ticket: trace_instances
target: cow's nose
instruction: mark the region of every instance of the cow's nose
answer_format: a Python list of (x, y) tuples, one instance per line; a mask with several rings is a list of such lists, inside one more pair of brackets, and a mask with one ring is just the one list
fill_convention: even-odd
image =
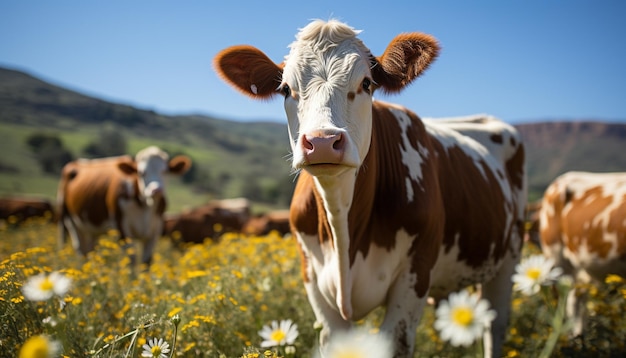
[(163, 187), (159, 185), (154, 185), (156, 184), (152, 183), (145, 189), (146, 196), (151, 197), (163, 195), (164, 189), (163, 191)]
[(338, 164), (342, 161), (345, 150), (345, 143), (346, 141), (342, 133), (315, 133), (311, 134), (304, 134), (301, 139), (301, 144), (305, 159), (308, 164)]

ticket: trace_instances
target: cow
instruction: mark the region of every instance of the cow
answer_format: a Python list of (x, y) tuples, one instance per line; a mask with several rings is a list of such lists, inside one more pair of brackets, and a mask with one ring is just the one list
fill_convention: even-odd
[(24, 197), (5, 197), (0, 199), (0, 219), (10, 224), (19, 224), (32, 217), (45, 217), (50, 219), (54, 219), (54, 209), (50, 201), (44, 198)]
[[(191, 167), (191, 160), (186, 156), (177, 156), (170, 159), (168, 154), (154, 145), (138, 151), (134, 159), (129, 155), (96, 159), (81, 159), (68, 163), (63, 168), (57, 194), (57, 203), (59, 210), (59, 248), (63, 247), (68, 232), (75, 250), (85, 256), (95, 248), (98, 236), (113, 228), (119, 232), (120, 239), (133, 238), (138, 240), (143, 244), (142, 263), (149, 265), (155, 245), (162, 232), (163, 222), (163, 214), (166, 210), (166, 199), (163, 173), (182, 175)], [(136, 257), (132, 255), (133, 265)]]
[[(561, 267), (566, 275), (571, 275), (578, 283), (602, 283), (609, 273), (626, 277), (626, 173), (609, 173), (567, 172), (556, 178), (546, 189), (538, 212), (541, 247), (545, 256), (553, 259), (557, 266)], [(579, 290), (572, 290), (567, 299), (567, 313), (572, 323), (571, 336), (582, 335), (585, 322), (586, 315), (585, 293)]]
[(248, 200), (244, 198), (215, 200), (203, 205), (186, 210), (178, 214), (168, 215), (165, 220), (163, 234), (170, 237), (175, 247), (181, 248), (183, 244), (192, 243), (202, 243), (207, 239), (217, 241), (222, 234), (228, 232), (242, 232), (243, 227), (250, 217), (250, 204)]
[(413, 112), (403, 106), (372, 99), (376, 89), (391, 93), (399, 92), (424, 72), (440, 52), (435, 37), (421, 33), (403, 33), (394, 38), (380, 57), (374, 56), (358, 37), (358, 31), (336, 20), (315, 20), (299, 31), (283, 62), (275, 63), (259, 49), (249, 45), (238, 45), (222, 50), (215, 56), (214, 67), (221, 78), (245, 95), (262, 100), (282, 94), (288, 123), (292, 166), (298, 177), (290, 208), (290, 221), (300, 252), (304, 285), (316, 318), (321, 325), (320, 346), (322, 351), (334, 332), (346, 330), (378, 306), (387, 306), (380, 331), (392, 337), (395, 357), (412, 357), (418, 322), (429, 296), (440, 299), (469, 285), (480, 284), (483, 297), (489, 300), (497, 315), (483, 338), (485, 356), (499, 356), (507, 325), (512, 285), (511, 277), (520, 258), (526, 190), (524, 148), (520, 136), (514, 131), (515, 142), (490, 140), (489, 147), (437, 121), (423, 121)]
[(277, 210), (275, 211), (271, 211), (253, 216), (248, 221), (244, 226), (242, 230), (244, 234), (258, 236), (268, 235), (270, 232), (274, 231), (283, 236), (290, 234), (291, 230), (289, 220), (289, 210)]

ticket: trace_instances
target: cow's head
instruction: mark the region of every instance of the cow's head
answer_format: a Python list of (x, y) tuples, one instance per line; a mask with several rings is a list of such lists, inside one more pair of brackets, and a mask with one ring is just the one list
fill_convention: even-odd
[(163, 174), (167, 173), (176, 174), (184, 174), (191, 166), (191, 160), (187, 156), (181, 155), (175, 157), (170, 160), (168, 154), (157, 147), (153, 146), (141, 150), (137, 153), (133, 162), (123, 161), (117, 165), (125, 174), (137, 174), (139, 193), (148, 205), (152, 206), (156, 201), (156, 199), (164, 195), (164, 183)]
[(375, 58), (357, 37), (359, 32), (344, 24), (334, 20), (327, 22), (316, 20), (301, 30), (290, 47), (291, 51), (282, 64), (276, 64), (261, 51), (251, 46), (234, 46), (220, 52), (215, 58), (214, 65), (220, 76), (244, 94), (259, 99), (266, 99), (276, 95), (284, 96), (293, 156), (292, 165), (294, 169), (305, 169), (314, 175), (334, 174), (348, 168), (359, 168), (369, 149), (372, 125), (372, 96), (376, 88), (392, 93), (399, 91), (421, 74), (438, 55), (439, 47), (435, 39), (429, 35), (418, 33), (401, 34), (391, 41), (383, 55)]

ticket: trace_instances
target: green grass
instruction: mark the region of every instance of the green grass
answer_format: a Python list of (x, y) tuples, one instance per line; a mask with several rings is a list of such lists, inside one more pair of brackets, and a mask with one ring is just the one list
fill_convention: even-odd
[[(220, 243), (208, 243), (189, 247), (183, 251), (173, 250), (169, 241), (163, 240), (158, 244), (153, 265), (148, 272), (136, 271), (133, 275), (125, 251), (118, 246), (114, 237), (103, 236), (97, 249), (86, 261), (76, 255), (69, 246), (56, 252), (56, 226), (39, 220), (32, 220), (19, 227), (0, 228), (0, 310), (3, 322), (0, 326), (0, 357), (13, 357), (28, 338), (45, 333), (62, 342), (65, 357), (138, 357), (142, 343), (153, 337), (160, 337), (172, 344), (174, 331), (171, 317), (177, 313), (181, 319), (177, 331), (176, 357), (241, 357), (243, 353), (258, 349), (261, 339), (256, 332), (273, 320), (292, 319), (298, 326), (300, 334), (295, 343), (296, 357), (309, 357), (317, 339), (313, 325), (314, 319), (301, 282), (299, 258), (293, 240), (271, 235), (264, 237), (241, 237), (235, 234), (226, 234)], [(558, 340), (553, 357), (617, 357), (626, 354), (626, 323), (624, 317), (626, 285), (623, 281), (602, 286), (589, 286), (591, 316), (582, 339), (570, 340), (563, 336)], [(540, 296), (525, 297), (515, 293), (512, 304), (513, 310), (504, 351), (505, 357), (534, 357), (542, 349), (551, 328), (549, 310)], [(24, 300), (20, 288), (28, 278), (40, 272), (49, 272), (59, 270), (73, 279), (72, 288), (64, 298), (65, 308), (61, 309), (54, 301), (37, 303)], [(478, 347), (456, 348), (441, 342), (433, 328), (434, 308), (427, 306), (417, 335), (416, 347), (420, 357), (474, 357)], [(374, 327), (381, 322), (384, 309), (378, 309), (359, 325)], [(536, 249), (527, 247), (524, 255), (535, 253)], [(49, 317), (56, 321), (55, 327), (46, 322)]]

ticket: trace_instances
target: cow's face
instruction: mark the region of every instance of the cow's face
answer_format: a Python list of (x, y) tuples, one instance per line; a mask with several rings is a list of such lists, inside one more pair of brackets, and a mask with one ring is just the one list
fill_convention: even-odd
[(168, 161), (169, 155), (156, 147), (152, 146), (139, 151), (136, 156), (135, 161), (130, 163), (121, 162), (118, 167), (124, 172), (128, 174), (137, 174), (137, 185), (139, 190), (139, 194), (150, 207), (160, 198), (165, 195), (164, 177), (164, 173), (183, 174), (191, 167), (191, 162), (189, 158), (185, 156), (177, 156)]
[(285, 97), (284, 105), (288, 120), (291, 149), (293, 154), (292, 165), (295, 170), (303, 168), (314, 174), (333, 173), (344, 168), (358, 168), (368, 152), (371, 138), (372, 118), (372, 96), (375, 86), (370, 69), (372, 57), (369, 51), (356, 36), (356, 32), (343, 24), (335, 23), (331, 25), (319, 22), (314, 22), (303, 29), (291, 46), (291, 50), (285, 61), (282, 80), (278, 89)]
[(284, 96), (293, 156), (292, 165), (295, 169), (306, 169), (314, 175), (334, 174), (349, 168), (359, 168), (368, 151), (371, 139), (372, 121), (372, 93), (379, 87), (388, 92), (398, 92), (424, 71), (438, 54), (438, 45), (431, 36), (417, 33), (399, 35), (390, 44), (382, 56), (375, 58), (357, 37), (358, 32), (346, 25), (334, 20), (327, 22), (317, 20), (302, 29), (290, 46), (291, 50), (284, 63), (275, 64), (262, 51), (250, 46), (234, 46), (219, 53), (213, 62), (219, 75), (244, 94), (261, 99), (277, 95)]
[(153, 203), (156, 198), (161, 197), (164, 193), (164, 178), (163, 176), (168, 167), (168, 155), (164, 152), (155, 147), (149, 147), (137, 153), (135, 160), (136, 161), (138, 180), (138, 185), (140, 193), (146, 200), (149, 205)]

